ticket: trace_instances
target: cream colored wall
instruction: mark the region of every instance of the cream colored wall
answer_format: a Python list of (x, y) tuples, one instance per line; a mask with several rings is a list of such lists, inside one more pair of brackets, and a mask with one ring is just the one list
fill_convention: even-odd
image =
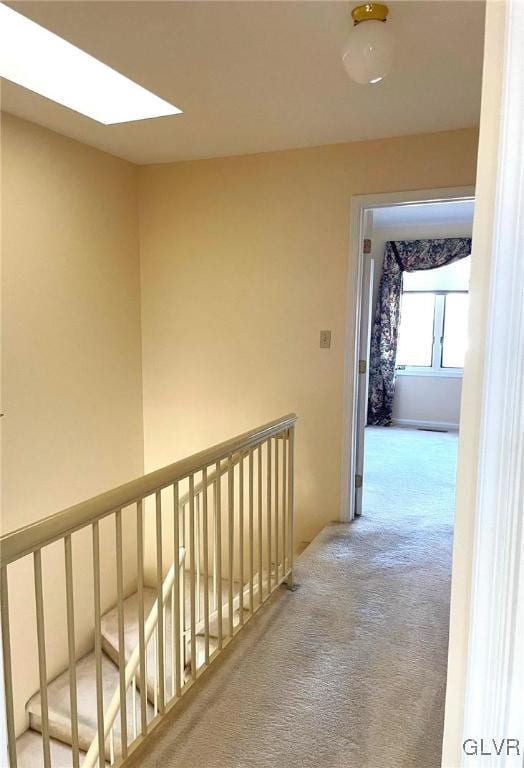
[[(424, 422), (430, 424), (459, 425), (462, 384), (462, 377), (432, 377), (403, 374), (398, 376), (396, 380), (393, 419), (400, 422), (413, 421)], [(403, 240), (450, 237), (472, 237), (472, 221), (441, 222), (439, 224), (381, 227), (374, 227), (372, 233), (372, 250), (370, 256), (374, 261), (374, 276), (373, 291), (375, 308), (378, 294), (385, 244), (389, 240)]]
[(497, 170), (500, 159), (499, 136), (501, 109), (501, 84), (506, 41), (505, 37), (507, 4), (498, 0), (487, 0), (486, 16), (481, 117), (473, 239), (472, 266), (470, 289), (469, 341), (464, 370), (464, 390), (468, 395), (462, 399), (458, 460), (452, 577), (450, 629), (442, 763), (443, 768), (458, 768), (462, 763), (462, 740), (471, 734), (464, 734), (464, 698), (469, 648), (471, 586), (473, 574), (473, 550), (475, 527), (479, 434), (482, 405), (486, 313), (487, 299), (489, 292)]
[[(145, 448), (145, 463), (148, 470), (292, 410), (297, 410), (296, 541), (311, 539), (326, 522), (339, 518), (342, 427), (344, 341), (348, 310), (346, 303), (347, 271), (355, 269), (354, 258), (348, 259), (350, 196), (378, 192), (472, 185), (475, 179), (477, 135), (474, 129), (249, 156), (144, 167), (139, 174)], [(332, 348), (319, 349), (319, 330), (332, 330)]]
[[(3, 437), (2, 532), (30, 523), (143, 473), (139, 263), (137, 221), (136, 170), (132, 165), (14, 117), (2, 117), (3, 386)], [(32, 567), (28, 557), (9, 569), (17, 727), (24, 727), (23, 705), (38, 686), (34, 621)], [(66, 667), (64, 571), (62, 546), (55, 544), (45, 550), (43, 557), (45, 583), (49, 678)], [(89, 531), (74, 536), (78, 651), (85, 651), (91, 644), (93, 630), (91, 544)], [(113, 531), (102, 525), (103, 605), (111, 604), (115, 592)], [(127, 540), (126, 577), (133, 575), (132, 529)]]

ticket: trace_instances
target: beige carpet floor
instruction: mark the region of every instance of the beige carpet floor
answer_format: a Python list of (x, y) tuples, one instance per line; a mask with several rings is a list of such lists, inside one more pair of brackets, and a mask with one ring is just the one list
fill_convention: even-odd
[(410, 768), (438, 768), (440, 763), (447, 646), (452, 515), (454, 494), (456, 436), (395, 429), (367, 429), (365, 516), (350, 525), (336, 524), (326, 527), (297, 561), (296, 576), (299, 587), (294, 593), (281, 590), (235, 640), (181, 713), (168, 718), (139, 764), (145, 768)]

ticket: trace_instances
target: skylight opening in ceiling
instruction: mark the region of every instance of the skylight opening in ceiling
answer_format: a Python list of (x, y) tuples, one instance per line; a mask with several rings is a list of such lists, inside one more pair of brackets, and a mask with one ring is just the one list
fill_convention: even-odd
[(60, 37), (5, 5), (0, 3), (0, 76), (103, 124), (108, 125), (179, 114), (181, 110)]

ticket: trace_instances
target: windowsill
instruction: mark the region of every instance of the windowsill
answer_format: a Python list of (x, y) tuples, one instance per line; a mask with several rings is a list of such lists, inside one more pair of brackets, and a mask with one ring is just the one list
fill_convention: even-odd
[(406, 369), (397, 369), (394, 376), (426, 377), (449, 378), (463, 378), (463, 369), (434, 369), (412, 368), (408, 368)]

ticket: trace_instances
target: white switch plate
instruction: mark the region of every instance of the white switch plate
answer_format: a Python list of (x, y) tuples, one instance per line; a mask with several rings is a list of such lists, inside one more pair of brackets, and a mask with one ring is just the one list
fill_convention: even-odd
[(331, 344), (331, 331), (329, 330), (323, 330), (321, 331), (320, 332), (320, 348), (330, 348)]

